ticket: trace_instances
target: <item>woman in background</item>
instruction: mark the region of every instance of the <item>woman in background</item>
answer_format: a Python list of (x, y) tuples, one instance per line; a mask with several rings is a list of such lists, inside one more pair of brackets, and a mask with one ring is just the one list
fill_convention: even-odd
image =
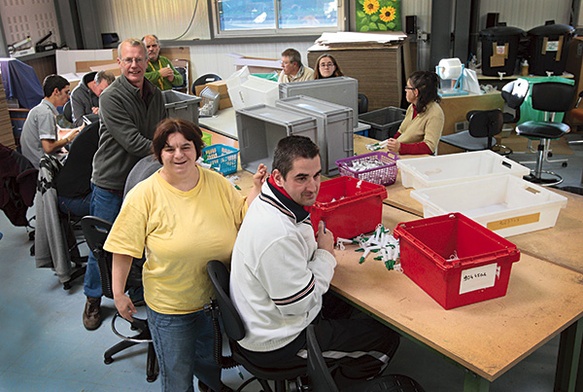
[(200, 391), (232, 391), (221, 382), (221, 367), (214, 362), (213, 350), (214, 337), (211, 318), (204, 313), (203, 307), (213, 295), (212, 285), (206, 271), (206, 263), (214, 258), (229, 265), (236, 236), (249, 204), (259, 193), (266, 176), (266, 166), (261, 164), (253, 178), (253, 186), (247, 198), (243, 197), (228, 180), (218, 173), (201, 167), (195, 162), (202, 155), (202, 132), (193, 122), (168, 117), (157, 126), (152, 143), (152, 149), (162, 168), (133, 188), (126, 196), (120, 212), (103, 248), (113, 254), (113, 290), (115, 305), (120, 315), (130, 321), (137, 310), (124, 289), (133, 258), (141, 258), (145, 248), (146, 261), (143, 266), (143, 284), (148, 320), (160, 369), (162, 392), (194, 391), (193, 376), (198, 378)]
[(331, 55), (326, 53), (322, 55), (317, 59), (314, 76), (314, 79), (324, 79), (326, 78), (344, 76), (340, 68), (337, 63), (336, 59)]
[(439, 80), (436, 72), (426, 71), (416, 71), (408, 78), (405, 89), (406, 99), (410, 104), (406, 112), (403, 122), (394, 137), (386, 140), (387, 149), (392, 152), (405, 155), (435, 154), (444, 126), (444, 114), (439, 104), (438, 86)]

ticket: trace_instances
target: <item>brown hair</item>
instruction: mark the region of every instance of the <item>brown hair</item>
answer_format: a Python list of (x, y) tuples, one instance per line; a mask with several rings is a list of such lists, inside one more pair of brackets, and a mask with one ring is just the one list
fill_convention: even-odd
[(166, 145), (169, 136), (174, 133), (179, 133), (183, 135), (186, 140), (193, 142), (196, 151), (197, 159), (202, 155), (203, 142), (202, 141), (202, 131), (197, 125), (190, 121), (177, 118), (165, 118), (157, 125), (152, 142), (152, 150), (157, 160), (162, 164), (161, 154), (163, 149)]
[(323, 77), (320, 73), (319, 68), (321, 59), (328, 58), (331, 60), (335, 67), (335, 71), (334, 72), (330, 77), (338, 77), (343, 76), (343, 73), (340, 68), (336, 60), (331, 54), (325, 53), (318, 57), (318, 58), (315, 64), (314, 74), (314, 78), (317, 79), (322, 79)]
[(430, 102), (440, 102), (440, 97), (438, 94), (438, 88), (439, 80), (437, 74), (432, 71), (414, 71), (409, 78), (413, 87), (418, 90), (419, 94), (417, 101), (416, 107), (419, 113), (423, 113)]
[(282, 58), (283, 57), (288, 57), (290, 62), (292, 63), (296, 62), (300, 68), (302, 65), (301, 56), (299, 52), (293, 48), (289, 48), (285, 50), (281, 53)]

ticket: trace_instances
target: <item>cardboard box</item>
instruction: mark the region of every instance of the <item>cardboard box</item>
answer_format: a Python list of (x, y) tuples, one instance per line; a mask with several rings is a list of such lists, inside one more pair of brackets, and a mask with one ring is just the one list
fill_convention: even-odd
[(250, 73), (270, 73), (274, 71), (279, 72), (282, 70), (281, 62), (280, 59), (266, 58), (247, 56), (242, 55), (233, 53), (229, 55), (234, 58), (233, 62), (237, 70), (239, 70), (246, 66), (247, 66)]
[(220, 80), (218, 81), (210, 82), (204, 85), (195, 86), (195, 95), (200, 97), (200, 92), (207, 86), (220, 94), (220, 98), (219, 109), (220, 110), (231, 107), (232, 106), (230, 98), (229, 98), (227, 85), (225, 80)]

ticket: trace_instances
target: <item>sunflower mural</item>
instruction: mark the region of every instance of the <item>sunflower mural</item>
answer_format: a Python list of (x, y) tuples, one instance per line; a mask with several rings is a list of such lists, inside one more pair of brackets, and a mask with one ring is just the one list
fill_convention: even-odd
[(356, 11), (356, 30), (360, 32), (377, 31), (401, 31), (402, 27), (401, 23), (400, 0), (358, 0)]

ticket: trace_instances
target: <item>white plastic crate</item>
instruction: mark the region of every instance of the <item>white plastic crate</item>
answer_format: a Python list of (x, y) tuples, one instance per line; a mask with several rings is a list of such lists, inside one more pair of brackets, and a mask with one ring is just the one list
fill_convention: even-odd
[(477, 180), (449, 184), (441, 186), (415, 190), (411, 192), (411, 196), (422, 204), (425, 218), (446, 214), (452, 212), (459, 212), (473, 219), (482, 225), (505, 237), (552, 227), (555, 225), (560, 209), (565, 207), (567, 203), (566, 198), (543, 187), (534, 184), (512, 175), (488, 177)]
[(480, 151), (416, 158), (401, 159), (396, 162), (401, 174), (401, 181), (404, 187), (418, 189), (443, 185), (460, 181), (463, 182), (483, 178), (487, 176), (496, 176), (510, 174), (521, 178), (530, 173), (530, 169), (492, 151), (491, 150)]

